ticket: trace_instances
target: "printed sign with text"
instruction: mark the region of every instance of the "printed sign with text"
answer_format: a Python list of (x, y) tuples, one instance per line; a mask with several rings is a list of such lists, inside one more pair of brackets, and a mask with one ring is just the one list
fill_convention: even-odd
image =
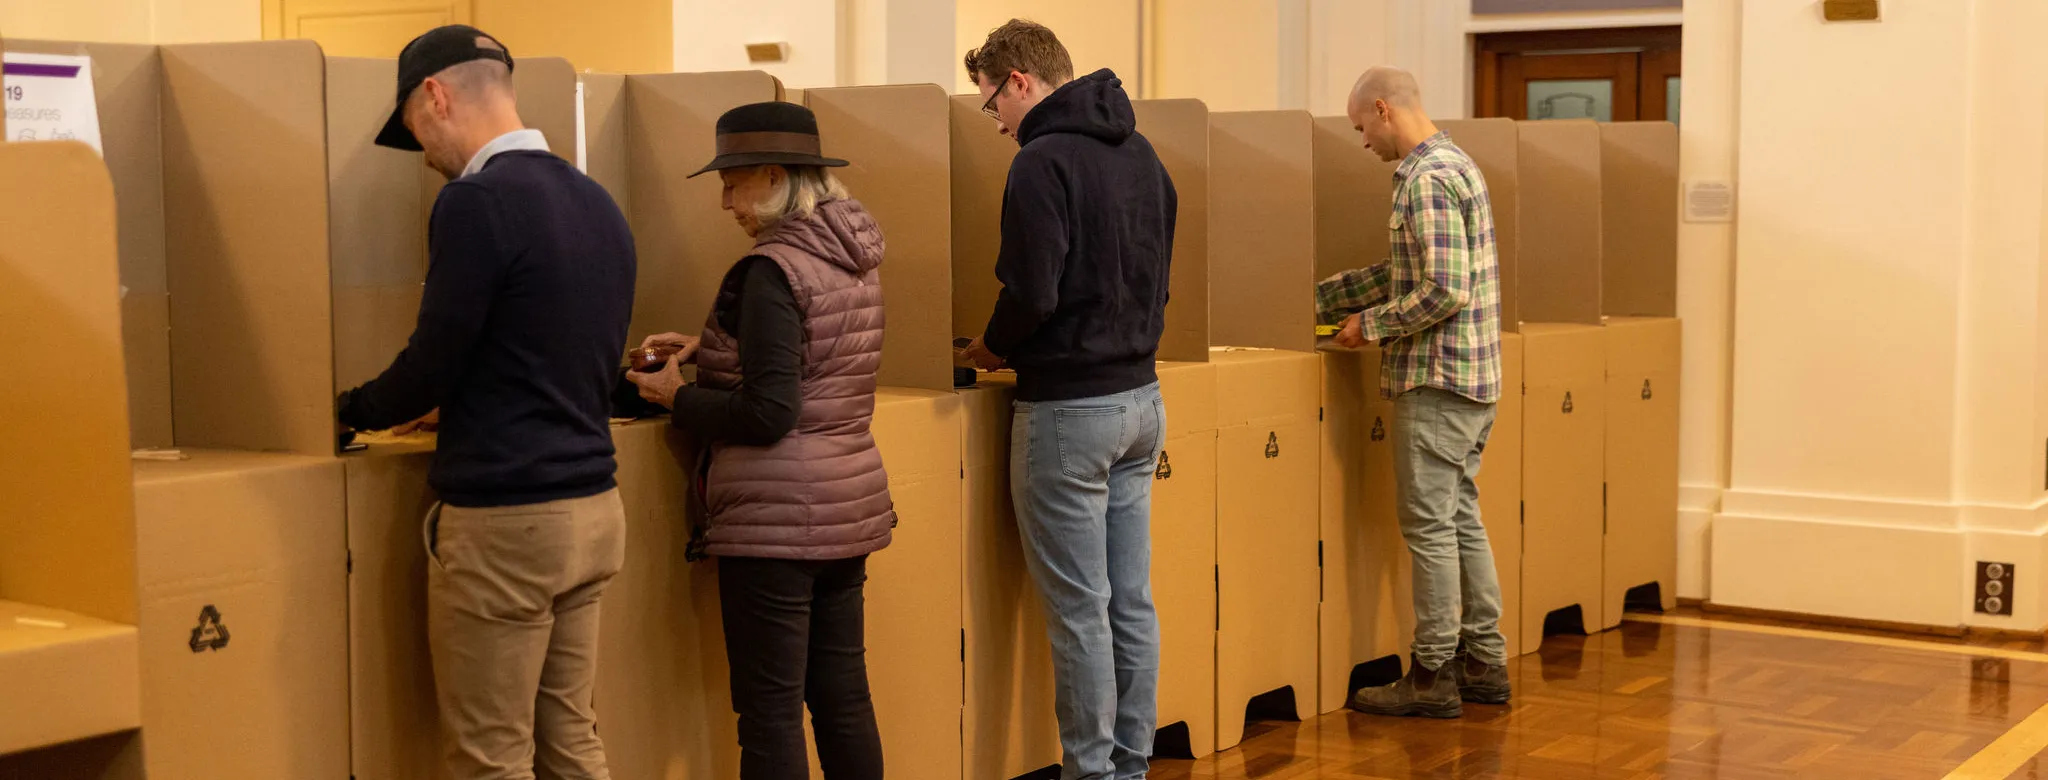
[(5, 78), (0, 80), (0, 92), (4, 92), (5, 115), (4, 134), (7, 141), (81, 140), (103, 153), (89, 56), (28, 54), (15, 52), (5, 54)]

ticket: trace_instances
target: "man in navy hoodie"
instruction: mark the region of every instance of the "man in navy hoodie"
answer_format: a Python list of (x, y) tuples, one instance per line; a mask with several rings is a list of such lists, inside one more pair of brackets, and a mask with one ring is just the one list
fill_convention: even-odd
[(1135, 113), (1119, 79), (1107, 69), (1073, 80), (1071, 58), (1050, 29), (1016, 19), (990, 33), (983, 47), (966, 54), (965, 65), (986, 100), (983, 110), (1021, 144), (1006, 185), (996, 274), (1004, 286), (983, 336), (968, 348), (968, 356), (987, 369), (1007, 364), (1019, 374), (1011, 466), (1013, 500), (1028, 564), (1045, 603), (1057, 682), (1056, 704), (1067, 780), (1145, 778), (1155, 727), (1160, 632), (1150, 593), (1150, 495), (1155, 463), (1164, 439), (1165, 411), (1154, 366), (1164, 322), (1177, 202), (1173, 183), (1149, 142), (1135, 130)]

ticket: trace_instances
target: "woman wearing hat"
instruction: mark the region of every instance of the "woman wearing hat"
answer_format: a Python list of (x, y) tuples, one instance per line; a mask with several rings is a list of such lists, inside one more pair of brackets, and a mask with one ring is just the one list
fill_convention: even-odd
[[(642, 345), (675, 353), (659, 372), (630, 375), (646, 399), (673, 409), (673, 423), (708, 445), (708, 462), (696, 468), (707, 521), (700, 538), (705, 552), (719, 558), (722, 611), (745, 780), (809, 778), (802, 714), (808, 704), (822, 768), (831, 780), (882, 778), (881, 747), (864, 665), (863, 598), (866, 556), (888, 545), (895, 515), (881, 458), (870, 432), (885, 323), (879, 273), (885, 242), (873, 218), (827, 170), (847, 163), (822, 156), (815, 118), (808, 109), (789, 103), (761, 103), (733, 109), (717, 121), (717, 157), (696, 175), (716, 170), (724, 182), (722, 205), (756, 244), (725, 276), (700, 339), (662, 333)], [(695, 361), (698, 383), (685, 387), (679, 365)]]

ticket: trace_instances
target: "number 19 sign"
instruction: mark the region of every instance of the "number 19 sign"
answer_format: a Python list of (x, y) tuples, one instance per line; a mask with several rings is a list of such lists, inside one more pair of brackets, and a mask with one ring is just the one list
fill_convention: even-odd
[(4, 94), (5, 113), (4, 136), (7, 141), (81, 140), (103, 153), (93, 85), (90, 58), (85, 56), (48, 55), (11, 52), (6, 54), (4, 79), (0, 79), (0, 94)]

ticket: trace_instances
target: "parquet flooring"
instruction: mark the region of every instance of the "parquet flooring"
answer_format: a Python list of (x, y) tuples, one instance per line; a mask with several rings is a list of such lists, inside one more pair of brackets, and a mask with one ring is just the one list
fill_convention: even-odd
[[(1307, 723), (1257, 723), (1239, 748), (1195, 761), (1155, 761), (1155, 780), (1431, 778), (1636, 779), (1668, 778), (1941, 778), (2048, 703), (2048, 662), (1921, 647), (1880, 646), (1836, 639), (1766, 634), (1729, 627), (1628, 622), (1616, 630), (1590, 637), (1553, 636), (1540, 651), (1511, 662), (1516, 701), (1508, 707), (1467, 706), (1464, 720), (1444, 721), (1375, 718), (1342, 711)], [(2038, 754), (2011, 777), (2039, 779), (2048, 772)], [(1977, 644), (2038, 652), (2039, 643), (2005, 641)], [(1942, 643), (1967, 648), (1967, 639)]]

